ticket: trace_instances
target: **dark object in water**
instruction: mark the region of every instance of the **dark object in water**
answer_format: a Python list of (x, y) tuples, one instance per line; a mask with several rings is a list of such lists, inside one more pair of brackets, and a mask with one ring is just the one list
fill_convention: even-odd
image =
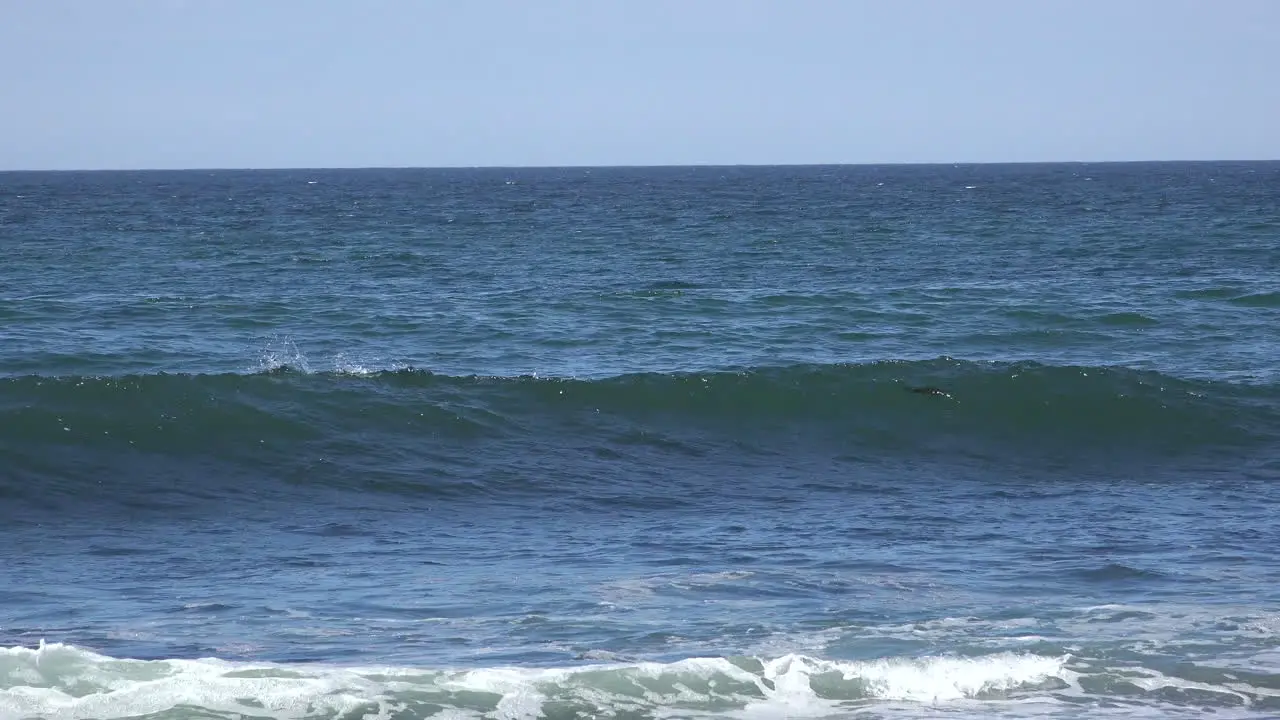
[(920, 387), (907, 386), (906, 390), (913, 393), (927, 395), (935, 395), (950, 398), (950, 394), (942, 389), (934, 386), (918, 386)]

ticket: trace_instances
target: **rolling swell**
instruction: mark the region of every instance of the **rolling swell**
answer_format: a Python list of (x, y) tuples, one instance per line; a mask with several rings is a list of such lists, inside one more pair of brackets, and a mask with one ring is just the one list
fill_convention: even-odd
[(29, 495), (37, 487), (159, 480), (179, 494), (201, 492), (189, 479), (196, 473), (234, 484), (250, 479), (449, 496), (545, 489), (559, 477), (588, 484), (617, 471), (610, 460), (641, 460), (654, 473), (734, 457), (772, 457), (775, 465), (853, 453), (862, 458), (925, 457), (960, 453), (994, 462), (1040, 458), (1151, 460), (1200, 454), (1234, 456), (1272, 447), (1280, 427), (1280, 387), (1189, 380), (1124, 369), (940, 360), (762, 368), (733, 372), (629, 375), (593, 380), (526, 377), (451, 377), (413, 369), (364, 374), (304, 373), (286, 369), (247, 375), (149, 375), (96, 378), (13, 377), (0, 380), (0, 476), (0, 494)]

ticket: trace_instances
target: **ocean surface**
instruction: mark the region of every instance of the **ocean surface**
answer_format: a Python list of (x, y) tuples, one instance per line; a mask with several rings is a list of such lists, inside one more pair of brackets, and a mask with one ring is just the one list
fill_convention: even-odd
[(1280, 708), (1280, 163), (0, 173), (0, 720), (308, 718), (1277, 718)]

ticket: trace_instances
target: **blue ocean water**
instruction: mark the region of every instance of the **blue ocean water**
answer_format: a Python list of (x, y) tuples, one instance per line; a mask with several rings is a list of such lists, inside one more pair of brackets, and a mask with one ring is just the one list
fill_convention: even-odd
[(1280, 162), (947, 166), (220, 171), (0, 173), (0, 718), (912, 718), (1277, 717), (1280, 709), (1280, 285)]

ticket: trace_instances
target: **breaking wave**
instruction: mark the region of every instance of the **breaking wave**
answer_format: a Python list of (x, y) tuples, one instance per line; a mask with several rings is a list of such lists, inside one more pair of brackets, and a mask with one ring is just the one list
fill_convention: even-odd
[(0, 648), (0, 717), (45, 718), (203, 717), (337, 718), (520, 717), (577, 718), (615, 716), (644, 717), (774, 710), (795, 717), (820, 717), (840, 707), (875, 701), (938, 703), (967, 700), (996, 702), (1067, 687), (1073, 676), (1062, 658), (1006, 653), (977, 657), (938, 657), (849, 662), (790, 655), (776, 658), (693, 658), (670, 663), (604, 664), (562, 668), (505, 667), (447, 670), (388, 667), (351, 668), (230, 662), (214, 659), (131, 660), (110, 657), (72, 646), (43, 643), (39, 648)]

